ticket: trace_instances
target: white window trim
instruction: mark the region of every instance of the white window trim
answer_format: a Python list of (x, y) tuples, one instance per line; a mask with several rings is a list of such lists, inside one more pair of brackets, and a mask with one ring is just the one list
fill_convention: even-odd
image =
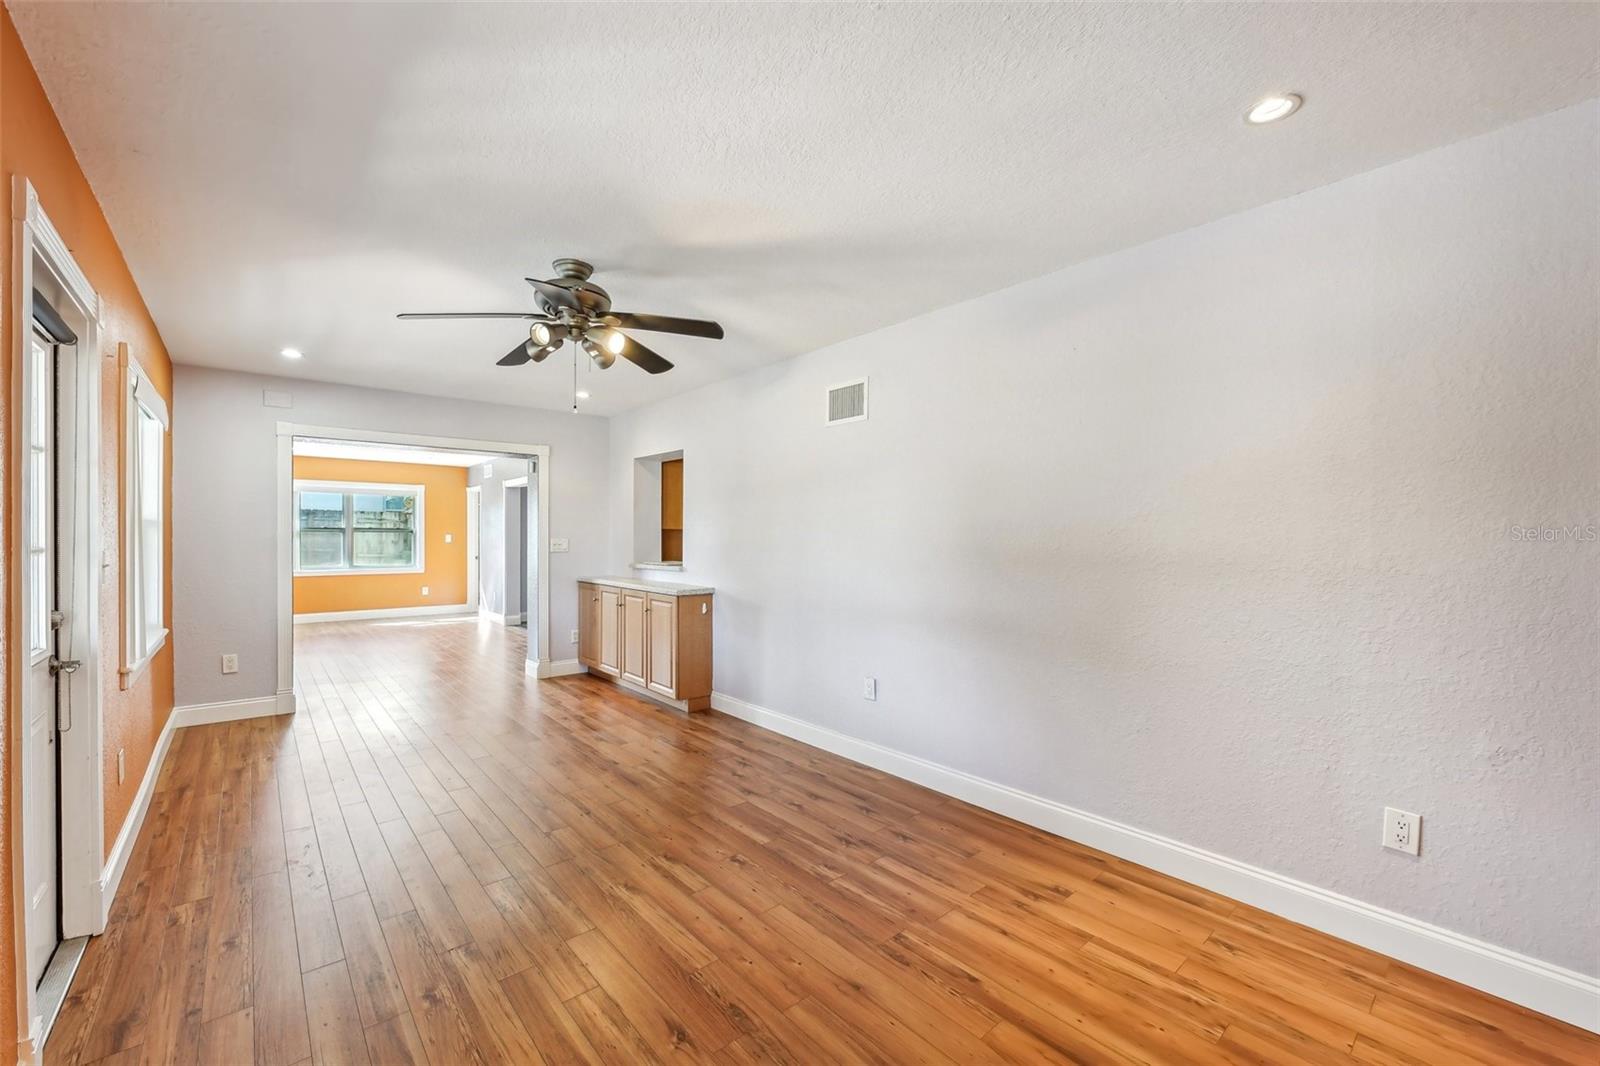
[(293, 498), (297, 498), (302, 491), (348, 493), (368, 492), (389, 495), (412, 495), (416, 496), (415, 523), (416, 560), (412, 567), (359, 567), (347, 566), (335, 569), (301, 569), (299, 565), (299, 530), (297, 509), (293, 509), (293, 576), (297, 578), (328, 577), (343, 577), (367, 575), (421, 574), (425, 572), (425, 551), (426, 537), (425, 508), (426, 486), (417, 484), (338, 481), (323, 479), (295, 479), (293, 483)]
[[(141, 587), (142, 567), (139, 483), (138, 410), (142, 409), (157, 421), (163, 429), (163, 472), (170, 452), (170, 416), (165, 402), (147, 375), (130, 353), (125, 343), (120, 347), (126, 367), (124, 390), (124, 436), (123, 577), (124, 597), (123, 654), (124, 665), (120, 671), (122, 688), (127, 689), (135, 683), (166, 644), (170, 633), (164, 621), (167, 609), (166, 595), (162, 597), (161, 618), (142, 650), (137, 647), (136, 606)], [(167, 502), (164, 491), (162, 503), (163, 572), (161, 578), (165, 582), (165, 542), (167, 534)], [(163, 490), (167, 489), (163, 475)]]

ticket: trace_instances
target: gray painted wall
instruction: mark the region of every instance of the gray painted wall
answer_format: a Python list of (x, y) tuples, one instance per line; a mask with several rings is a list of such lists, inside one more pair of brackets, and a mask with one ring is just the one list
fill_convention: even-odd
[[(1593, 975), (1600, 953), (1600, 765), (1596, 647), (1600, 544), (1522, 540), (1515, 528), (1600, 522), (1600, 436), (1597, 432), (1597, 105), (1591, 102), (965, 303), (613, 419), (610, 446), (611, 570), (630, 561), (635, 457), (682, 447), (687, 467), (684, 580), (715, 584), (717, 691), (1291, 876)], [(825, 429), (824, 388), (870, 375), (870, 421)], [(1417, 860), (1378, 847), (1385, 804), (1424, 814), (1424, 854)], [(860, 698), (867, 675), (879, 678), (878, 702)]]
[[(576, 625), (576, 577), (604, 569), (608, 531), (606, 422), (593, 417), (181, 366), (176, 368), (173, 461), (174, 627), (176, 703), (182, 705), (266, 696), (275, 692), (276, 619), (275, 614), (276, 422), (282, 422), (551, 445), (550, 535), (571, 540), (571, 552), (552, 555), (552, 659), (575, 657), (569, 634)], [(293, 409), (264, 408), (261, 393), (268, 388), (291, 393)], [(228, 651), (241, 656), (237, 675), (219, 674), (219, 656)]]

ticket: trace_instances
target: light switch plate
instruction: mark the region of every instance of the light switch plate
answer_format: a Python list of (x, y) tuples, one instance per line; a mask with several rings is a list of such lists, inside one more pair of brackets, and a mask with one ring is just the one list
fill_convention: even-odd
[(430, 587), (426, 585), (421, 587), (421, 595), (424, 597), (428, 597), (430, 594)]
[(448, 532), (444, 534), (444, 542), (448, 544), (453, 542), (453, 534)]
[(569, 552), (569, 540), (566, 538), (552, 538), (550, 542), (550, 549), (552, 553), (565, 552)]

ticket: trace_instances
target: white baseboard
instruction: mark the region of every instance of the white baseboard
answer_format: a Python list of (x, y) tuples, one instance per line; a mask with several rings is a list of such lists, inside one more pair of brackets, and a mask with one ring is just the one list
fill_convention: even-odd
[(157, 740), (133, 802), (108, 856), (100, 878), (101, 929), (108, 919), (119, 886), (153, 796), (154, 790), (174, 733), (178, 727), (178, 709), (175, 708), (168, 718)]
[(294, 697), (292, 692), (284, 692), (270, 696), (175, 707), (169, 720), (175, 728), (180, 728), (289, 713), (293, 713)]
[(537, 676), (541, 678), (549, 678), (579, 674), (586, 672), (586, 668), (578, 659), (567, 659), (563, 660), (547, 660), (540, 663)]
[(1600, 980), (1285, 876), (786, 715), (715, 691), (711, 698), (713, 709), (1046, 831), (1165, 873), (1589, 1030), (1600, 1033)]
[(295, 624), (303, 624), (321, 622), (463, 614), (468, 615), (475, 613), (466, 603), (456, 604), (429, 605), (406, 607), (295, 614), (293, 620)]
[(506, 614), (485, 610), (479, 610), (479, 616), (501, 625), (522, 625), (526, 617), (523, 613)]

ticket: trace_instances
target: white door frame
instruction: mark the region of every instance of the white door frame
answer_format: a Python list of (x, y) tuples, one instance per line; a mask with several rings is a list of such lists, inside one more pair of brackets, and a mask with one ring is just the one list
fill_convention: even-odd
[(478, 613), (480, 603), (479, 568), (481, 505), (482, 486), (468, 486), (466, 490), (467, 501), (466, 536), (467, 566), (467, 605), (469, 612)]
[[(547, 444), (519, 443), (278, 422), (277, 427), (277, 696), (279, 713), (295, 713), (294, 695), (292, 578), (293, 566), (293, 441), (297, 437), (415, 446), (466, 452), (499, 453), (536, 459), (542, 472), (550, 470), (551, 446)], [(539, 677), (552, 676), (549, 651), (549, 596), (547, 583), (539, 583), (537, 611), (540, 621), (536, 648), (529, 646), (527, 670)], [(542, 572), (548, 573), (549, 555), (548, 520), (539, 529), (538, 553)], [(549, 514), (549, 477), (540, 475), (538, 496), (542, 514)]]
[[(75, 349), (63, 348), (58, 366), (61, 407), (71, 413), (73, 432), (62, 434), (58, 447), (59, 469), (71, 471), (71, 489), (59, 498), (57, 527), (78, 544), (69, 600), (57, 604), (66, 616), (63, 630), (83, 666), (63, 681), (73, 709), (71, 728), (59, 734), (61, 931), (66, 938), (99, 933), (105, 928), (104, 895), (105, 865), (102, 762), (102, 677), (99, 615), (102, 544), (101, 514), (101, 340), (104, 335), (100, 300), (43, 209), (30, 182), (19, 174), (13, 183), (12, 212), (17, 236), (13, 252), (10, 335), (14, 354), (11, 387), (12, 424), (19, 429), (12, 439), (11, 469), (21, 475), (26, 431), (19, 407), (33, 381), (25, 354), (33, 328), (32, 292), (44, 284), (66, 304), (56, 308), (79, 335)], [(11, 810), (15, 971), (17, 978), (18, 1062), (36, 1061), (42, 1020), (35, 1014), (34, 990), (27, 978), (26, 884), (23, 836), (34, 769), (29, 764), (22, 726), (32, 709), (19, 704), (11, 726), (11, 766), (23, 801)], [(9, 633), (22, 634), (22, 606), (27, 596), (10, 596)], [(17, 567), (20, 580), (26, 581), (26, 567)]]
[[(524, 475), (502, 481), (502, 524), (503, 550), (509, 551), (509, 542), (504, 539), (504, 526), (508, 523), (510, 511), (509, 490), (520, 489), (524, 492), (522, 520), (519, 526), (521, 530), (521, 538), (526, 541), (528, 534), (527, 525), (532, 508), (528, 506), (526, 494), (529, 487), (530, 475)], [(507, 609), (504, 614), (509, 622), (514, 618), (517, 623), (529, 625), (530, 621), (526, 614), (526, 607), (523, 612), (510, 612), (510, 590), (507, 588), (505, 605)], [(524, 605), (534, 599), (528, 595), (529, 571), (525, 568), (522, 574), (523, 588), (517, 602)]]

